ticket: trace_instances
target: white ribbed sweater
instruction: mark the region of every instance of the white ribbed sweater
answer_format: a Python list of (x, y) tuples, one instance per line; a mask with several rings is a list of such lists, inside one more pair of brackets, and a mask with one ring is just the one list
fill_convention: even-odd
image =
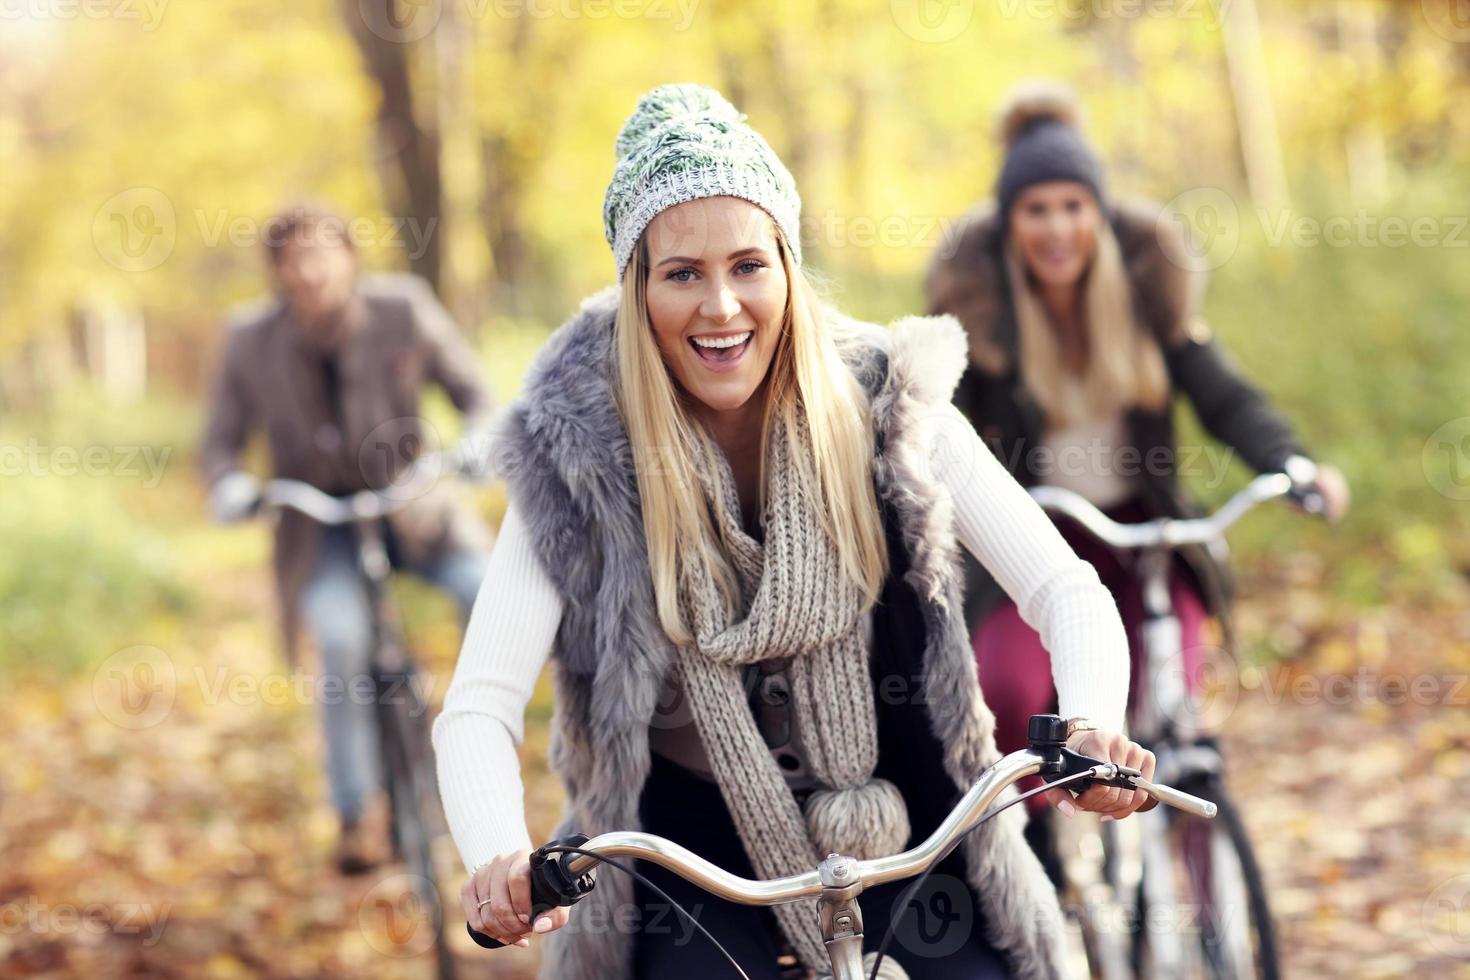
[[(524, 712), (550, 653), (563, 611), (562, 599), (541, 565), (528, 532), (513, 504), (507, 513), (466, 631), (462, 652), (433, 733), (440, 787), (451, 831), (467, 869), (475, 869), (499, 853), (530, 847), (516, 746), (524, 739)], [(1090, 565), (1075, 556), (1043, 512), (993, 456), (961, 414), (949, 405), (932, 429), (931, 447), (935, 478), (952, 494), (958, 540), (987, 568), (1017, 605), (1023, 620), (1036, 629), (1050, 655), (1062, 716), (1087, 716), (1109, 730), (1121, 730), (1128, 689), (1129, 665), (1126, 636), (1114, 602)]]

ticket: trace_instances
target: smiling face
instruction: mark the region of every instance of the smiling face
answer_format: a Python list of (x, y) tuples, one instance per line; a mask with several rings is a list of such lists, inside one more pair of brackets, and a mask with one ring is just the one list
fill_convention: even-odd
[(1022, 191), (1012, 206), (1009, 216), (1010, 235), (1016, 250), (1028, 272), (1044, 287), (1053, 288), (1075, 286), (1083, 277), (1096, 252), (1098, 227), (1102, 217), (1095, 197), (1085, 184), (1072, 181), (1053, 181), (1033, 185)]
[(724, 196), (688, 201), (657, 214), (645, 233), (648, 268), (645, 302), (657, 344), (667, 368), (698, 410), (720, 413), (744, 409), (765, 381), (780, 337), (789, 287), (781, 260), (775, 224), (765, 211), (741, 199)]

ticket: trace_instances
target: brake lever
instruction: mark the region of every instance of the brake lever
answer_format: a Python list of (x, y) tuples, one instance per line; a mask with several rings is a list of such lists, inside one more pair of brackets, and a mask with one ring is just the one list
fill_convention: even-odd
[(1134, 781), (1143, 778), (1143, 772), (1112, 762), (1106, 762), (1092, 758), (1062, 747), (1058, 767), (1053, 771), (1041, 774), (1048, 783), (1070, 776), (1079, 776), (1085, 773), (1092, 773), (1089, 777), (1071, 781), (1067, 786), (1075, 792), (1081, 793), (1094, 784), (1098, 784), (1127, 789), (1137, 788)]
[(1326, 500), (1320, 491), (1309, 486), (1299, 489), (1295, 487), (1288, 492), (1288, 497), (1299, 505), (1303, 511), (1314, 516), (1321, 517), (1326, 516)]
[[(554, 840), (533, 851), (529, 858), (531, 873), (531, 905), (530, 918), (533, 922), (542, 915), (558, 907), (568, 907), (582, 900), (595, 887), (596, 873), (595, 868), (573, 878), (563, 863), (566, 852), (557, 850), (560, 846), (578, 848), (590, 840), (586, 835), (576, 834), (560, 840)], [(470, 937), (479, 946), (489, 949), (501, 948), (507, 945), (465, 924)]]
[(1067, 787), (1079, 793), (1094, 784), (1141, 790), (1160, 802), (1200, 817), (1213, 818), (1219, 810), (1215, 803), (1151, 781), (1139, 771), (1116, 763), (1097, 760), (1075, 752), (1066, 747), (1066, 722), (1057, 715), (1034, 715), (1028, 723), (1028, 741), (1032, 750), (1042, 758), (1039, 773), (1045, 782), (1051, 783), (1069, 777), (1080, 777), (1070, 780)]

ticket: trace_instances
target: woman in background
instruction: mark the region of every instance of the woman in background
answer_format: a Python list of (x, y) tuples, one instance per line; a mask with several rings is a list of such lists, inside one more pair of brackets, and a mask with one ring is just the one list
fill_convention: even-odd
[[(1155, 204), (1113, 201), (1106, 195), (1101, 165), (1079, 129), (1075, 97), (1062, 85), (1039, 81), (1019, 85), (1002, 107), (1000, 131), (1006, 154), (994, 197), (965, 215), (951, 245), (932, 262), (926, 285), (930, 312), (955, 314), (967, 332), (970, 361), (957, 391), (955, 402), (1015, 478), (1024, 485), (1051, 484), (1075, 491), (1120, 523), (1197, 513), (1179, 483), (1171, 408), (1175, 394), (1184, 394), (1207, 429), (1258, 471), (1287, 471), (1301, 488), (1319, 491), (1330, 519), (1339, 519), (1349, 507), (1346, 483), (1336, 468), (1314, 465), (1288, 425), (1261, 393), (1238, 373), (1199, 314), (1200, 279), (1187, 268), (1187, 242), (1178, 224)], [(971, 562), (967, 609), (985, 699), (997, 712), (997, 744), (1003, 752), (1023, 746), (1028, 716), (1055, 708), (1053, 677), (1041, 638), (990, 576)], [(1170, 582), (1173, 602), (1182, 624), (1186, 677), (1197, 680), (1204, 622), (1209, 614), (1224, 615), (1228, 592), (1225, 571), (1205, 548), (1182, 549)], [(1128, 631), (1135, 672), (1140, 668), (1142, 598), (1126, 559), (1062, 518), (1057, 519), (1063, 534), (1080, 556), (1091, 562), (1116, 600)]]

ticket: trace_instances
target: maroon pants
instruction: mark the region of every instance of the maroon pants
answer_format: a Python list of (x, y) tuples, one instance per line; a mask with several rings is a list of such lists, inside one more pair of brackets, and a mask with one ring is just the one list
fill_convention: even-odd
[[(1049, 655), (1036, 632), (1022, 620), (1014, 602), (1005, 597), (979, 624), (972, 639), (984, 698), (997, 717), (996, 743), (1002, 754), (1025, 747), (1027, 721), (1033, 714), (1053, 712), (1058, 708)], [(1134, 570), (1134, 555), (1112, 550), (1066, 517), (1053, 517), (1060, 531), (1078, 555), (1095, 567), (1101, 580), (1115, 598), (1128, 636), (1133, 680), (1129, 688), (1129, 706), (1131, 715), (1144, 658), (1142, 585)], [(1170, 587), (1174, 610), (1180, 621), (1184, 672), (1192, 690), (1197, 690), (1204, 654), (1201, 636), (1207, 613), (1198, 591), (1182, 562), (1176, 559), (1171, 569)], [(1137, 522), (1148, 517), (1137, 504), (1126, 504), (1107, 513), (1119, 522)], [(1042, 796), (1026, 801), (1033, 811), (1046, 805)], [(1019, 785), (1024, 790), (1040, 783), (1034, 776)]]

